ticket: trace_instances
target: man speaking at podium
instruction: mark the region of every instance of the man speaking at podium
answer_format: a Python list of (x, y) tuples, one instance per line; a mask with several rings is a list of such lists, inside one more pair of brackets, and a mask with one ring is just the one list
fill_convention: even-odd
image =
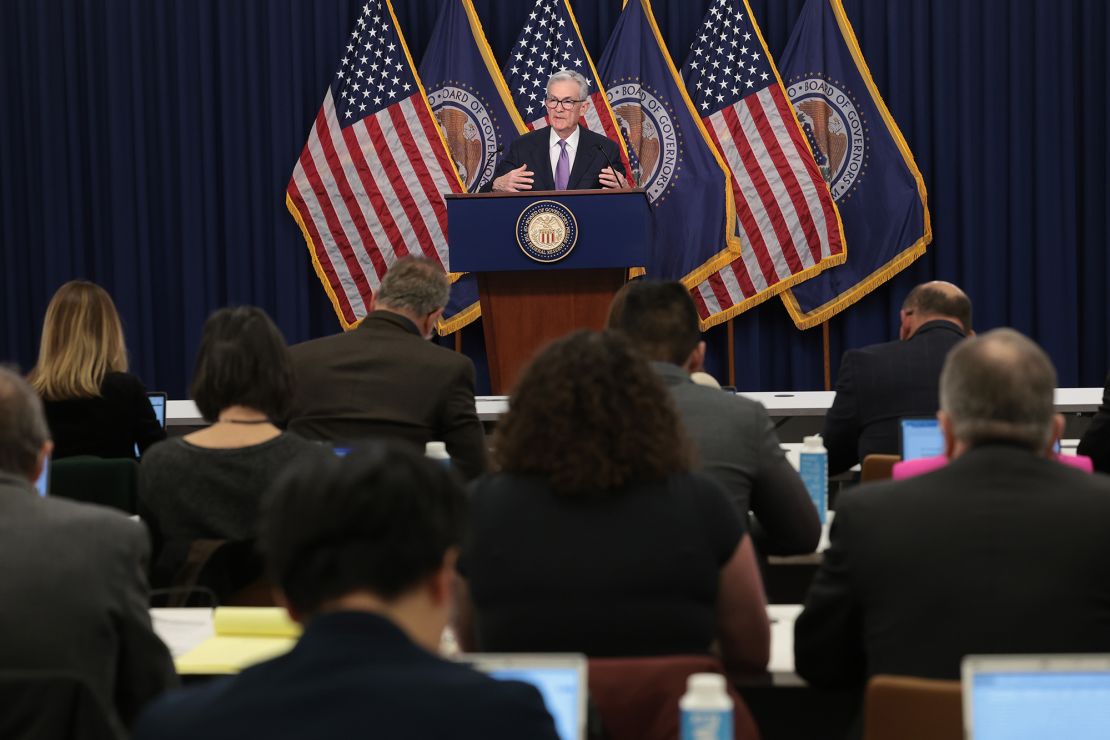
[(590, 105), (587, 80), (576, 71), (563, 70), (552, 74), (547, 83), (545, 103), (550, 126), (522, 135), (511, 143), (505, 156), (497, 166), (492, 179), (480, 191), (512, 192), (536, 190), (563, 190), (628, 187), (624, 174), (614, 169), (621, 160), (617, 144), (608, 138), (579, 126), (579, 120)]

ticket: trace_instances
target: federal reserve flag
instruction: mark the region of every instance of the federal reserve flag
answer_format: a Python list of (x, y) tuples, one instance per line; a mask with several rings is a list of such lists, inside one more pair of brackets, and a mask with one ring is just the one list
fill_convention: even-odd
[(729, 166), (737, 217), (734, 227), (742, 243), (741, 257), (711, 276), (692, 291), (703, 328), (717, 324), (845, 260), (844, 239), (835, 205), (787, 98), (785, 90), (746, 0), (714, 0), (695, 36), (682, 71), (688, 91), (714, 143)]
[(845, 265), (831, 269), (781, 295), (795, 324), (803, 330), (821, 323), (862, 298), (923, 254), (932, 237), (924, 183), (909, 148), (877, 90), (840, 0), (807, 0), (782, 58), (781, 67), (787, 90), (817, 162), (837, 204), (850, 250)]
[(681, 281), (690, 289), (712, 273), (729, 264), (740, 252), (740, 243), (734, 232), (735, 211), (727, 167), (714, 147), (670, 57), (652, 13), (649, 0), (630, 0), (625, 6), (599, 63), (601, 78), (632, 155), (632, 168), (635, 184), (645, 189), (652, 207), (654, 237), (646, 270), (649, 278)]
[(565, 69), (581, 73), (589, 85), (591, 105), (582, 117), (581, 124), (586, 128), (618, 142), (626, 172), (631, 172), (626, 147), (621, 137), (616, 119), (610, 107), (598, 74), (582, 40), (578, 25), (568, 0), (536, 0), (503, 68), (503, 73), (518, 111), (531, 131), (548, 125), (544, 103), (547, 81), (551, 74)]
[(365, 315), (382, 277), (396, 260), (409, 256), (423, 256), (447, 268), (447, 215), (443, 194), (463, 190), (388, 0), (369, 0), (362, 7), (333, 78), (286, 189), (286, 205), (301, 228), (318, 275), (345, 330), (355, 326)]
[[(501, 152), (526, 128), (516, 110), (489, 46), (471, 0), (445, 0), (418, 72), (428, 95), (428, 101), (442, 129), (453, 161), (467, 192), (475, 192), (491, 178)], [(450, 333), (468, 324), (480, 315), (476, 281), (472, 275), (463, 275), (453, 284), (451, 297), (438, 330), (442, 334)]]

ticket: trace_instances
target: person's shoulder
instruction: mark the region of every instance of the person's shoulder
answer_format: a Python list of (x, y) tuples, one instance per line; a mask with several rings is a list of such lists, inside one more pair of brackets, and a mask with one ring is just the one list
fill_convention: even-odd
[(541, 695), (534, 686), (520, 681), (494, 679), (467, 666), (456, 664), (450, 664), (439, 671), (437, 681), (445, 699), (455, 706), (452, 710), (461, 727), (467, 728), (467, 736), (496, 737), (533, 737), (536, 731), (550, 730), (552, 725)]
[(608, 142), (615, 147), (617, 144), (606, 136), (590, 130), (582, 126), (579, 126), (580, 137), (580, 141), (584, 142), (588, 142), (592, 145), (601, 144)]
[(202, 725), (206, 720), (209, 712), (236, 680), (235, 677), (217, 679), (205, 684), (164, 693), (147, 706), (137, 720), (133, 734), (135, 740), (153, 739), (166, 740), (193, 738), (204, 734)]
[(84, 542), (97, 541), (106, 545), (117, 544), (133, 544), (134, 540), (145, 539), (144, 527), (122, 512), (110, 508), (57, 497), (47, 497), (38, 501), (36, 518), (42, 527), (49, 529), (53, 535), (63, 540)]
[(140, 465), (146, 465), (167, 460), (182, 458), (188, 456), (189, 452), (195, 449), (200, 449), (188, 446), (178, 437), (171, 437), (152, 444), (144, 453), (140, 461)]
[(101, 382), (101, 393), (106, 396), (115, 394), (146, 393), (146, 387), (138, 377), (128, 372), (107, 372)]

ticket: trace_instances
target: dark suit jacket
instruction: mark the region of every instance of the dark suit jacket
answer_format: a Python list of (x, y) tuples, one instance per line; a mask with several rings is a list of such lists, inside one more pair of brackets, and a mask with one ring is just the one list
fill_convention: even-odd
[[(520, 136), (512, 142), (489, 182), (481, 188), (481, 192), (491, 192), (493, 180), (526, 163), (533, 174), (532, 190), (551, 190), (555, 188), (549, 148), (550, 127), (546, 127)], [(601, 188), (598, 177), (602, 170), (609, 166), (598, 146), (602, 147), (617, 171), (623, 171), (617, 144), (608, 138), (579, 126), (579, 141), (573, 166), (569, 175), (567, 190)], [(625, 177), (632, 181), (624, 171)]]
[(872, 453), (899, 454), (899, 419), (903, 417), (934, 416), (939, 408), (939, 377), (947, 352), (966, 335), (953, 322), (938, 320), (923, 323), (909, 340), (884, 343), (845, 352), (838, 373), (835, 399), (825, 418), (823, 437), (828, 453), (829, 474), (843, 472)]
[(410, 320), (389, 311), (373, 311), (355, 330), (298, 344), (291, 348), (298, 385), (290, 413), (289, 429), (307, 438), (343, 442), (379, 436), (408, 442), (422, 450), (426, 441), (444, 440), (455, 465), (468, 479), (478, 476), (486, 467), (484, 431), (476, 413), (474, 393), (475, 372), (473, 363), (463, 355), (423, 340)]
[(146, 574), (149, 546), (145, 528), (113, 510), (56, 498), (40, 498), (28, 482), (13, 475), (0, 473), (0, 605), (0, 666), (9, 669), (62, 670), (82, 677), (115, 721), (130, 724), (147, 701), (178, 682), (169, 653), (152, 629), (149, 616)]
[(830, 543), (795, 626), (795, 656), (797, 673), (816, 686), (862, 685), (868, 676), (883, 673), (958, 680), (961, 656), (971, 653), (1110, 652), (1110, 479), (1086, 474), (1011, 445), (993, 444), (976, 447), (938, 471), (902, 481), (868, 485), (841, 494)]
[(1091, 458), (1095, 470), (1104, 473), (1110, 473), (1110, 374), (1106, 380), (1102, 403), (1080, 441), (1077, 451), (1078, 455), (1085, 455)]
[(651, 362), (652, 367), (661, 377), (671, 393), (687, 430), (698, 451), (702, 470), (720, 482), (741, 517), (747, 519), (749, 511), (754, 514), (752, 535), (760, 551), (765, 554), (796, 554), (814, 552), (820, 537), (821, 527), (817, 512), (798, 474), (786, 459), (772, 422), (762, 404), (740, 396), (695, 384), (685, 370), (671, 363)]
[(354, 738), (379, 738), (393, 740), (428, 740), (436, 738), (487, 740), (531, 738), (557, 740), (552, 721), (536, 688), (522, 683), (496, 681), (469, 668), (440, 659), (415, 645), (399, 628), (385, 618), (368, 613), (342, 612), (314, 618), (291, 653), (248, 669), (237, 676), (166, 696), (142, 715), (134, 736), (136, 740), (225, 740), (248, 738), (343, 740)]

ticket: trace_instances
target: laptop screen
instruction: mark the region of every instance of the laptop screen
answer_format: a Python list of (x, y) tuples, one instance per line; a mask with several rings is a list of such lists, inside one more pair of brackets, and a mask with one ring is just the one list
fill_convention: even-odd
[(560, 740), (581, 740), (585, 737), (586, 719), (586, 658), (579, 655), (510, 655), (470, 654), (459, 656), (461, 660), (496, 679), (526, 682), (538, 689), (554, 722)]
[(1053, 658), (1013, 658), (1012, 669), (1003, 664), (991, 665), (1007, 659), (983, 656), (983, 667), (964, 680), (965, 706), (965, 722), (970, 740), (1016, 740), (1050, 738), (1066, 738), (1070, 740), (1090, 740), (1110, 737), (1110, 657), (1091, 658), (1060, 656)]
[(160, 426), (164, 429), (166, 428), (166, 401), (167, 397), (165, 393), (157, 392), (150, 392), (147, 395)]
[(933, 457), (944, 454), (944, 440), (937, 418), (904, 418), (900, 420), (901, 428), (901, 455), (903, 462), (927, 457)]
[(51, 461), (48, 455), (43, 465), (43, 469), (35, 483), (35, 487), (38, 494), (41, 498), (47, 496), (49, 489), (49, 476)]

